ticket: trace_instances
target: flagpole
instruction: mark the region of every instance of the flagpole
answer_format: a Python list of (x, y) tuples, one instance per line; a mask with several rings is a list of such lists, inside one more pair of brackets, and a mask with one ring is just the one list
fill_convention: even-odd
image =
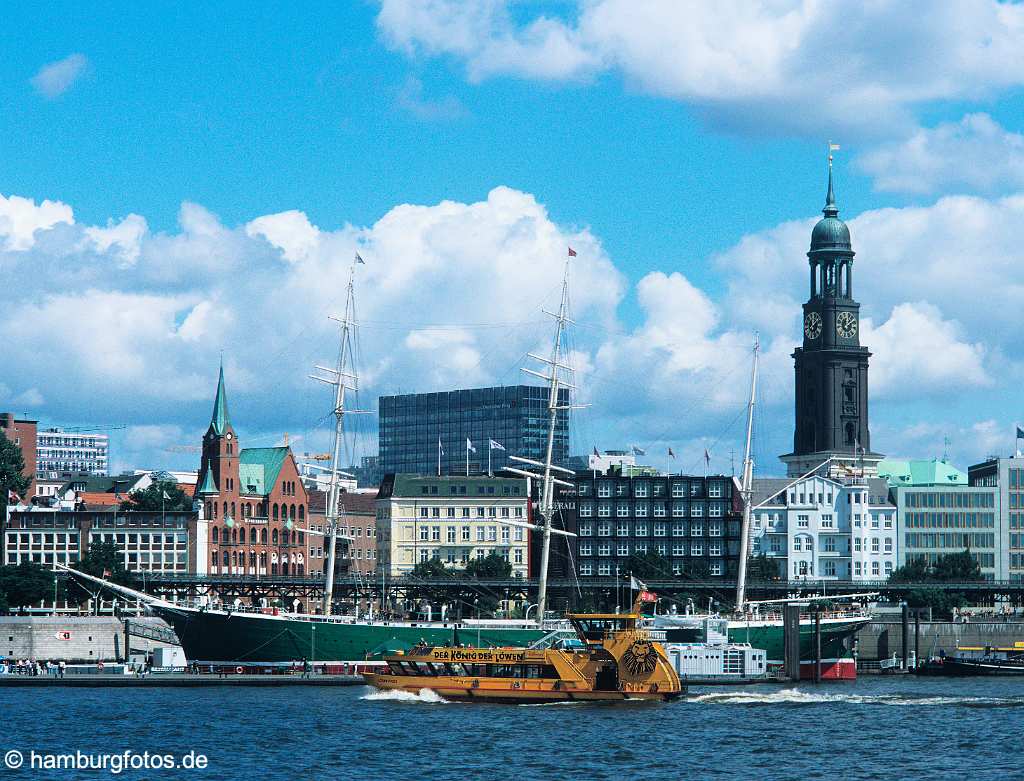
[(441, 475), (441, 458), (442, 454), (441, 443), (441, 439), (439, 435), (438, 442), (437, 467), (437, 476), (440, 477)]
[(466, 448), (466, 476), (469, 477), (469, 459), (470, 445), (470, 441), (467, 437)]
[(488, 450), (488, 476), (491, 477), (493, 476), (492, 469), (492, 463), (491, 458), (492, 448), (489, 441)]

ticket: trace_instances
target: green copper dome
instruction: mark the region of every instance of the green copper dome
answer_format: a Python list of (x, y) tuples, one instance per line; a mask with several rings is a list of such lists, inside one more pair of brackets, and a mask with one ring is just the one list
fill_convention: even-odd
[(830, 166), (826, 204), (823, 210), (824, 217), (813, 227), (810, 250), (851, 250), (851, 240), (848, 226), (839, 218), (833, 190), (832, 171)]

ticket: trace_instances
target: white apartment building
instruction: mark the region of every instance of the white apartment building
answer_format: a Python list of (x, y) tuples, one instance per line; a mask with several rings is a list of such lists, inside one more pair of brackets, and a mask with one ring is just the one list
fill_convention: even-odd
[(109, 467), (109, 435), (66, 431), (60, 428), (50, 428), (37, 432), (37, 470), (38, 474), (81, 473), (107, 475)]
[(811, 580), (872, 581), (888, 579), (897, 565), (899, 544), (896, 519), (896, 507), (889, 501), (887, 481), (875, 478), (830, 478), (815, 475), (793, 482), (783, 479), (755, 479), (752, 518), (752, 555), (764, 554), (769, 560), (777, 562), (779, 576), (790, 581)]

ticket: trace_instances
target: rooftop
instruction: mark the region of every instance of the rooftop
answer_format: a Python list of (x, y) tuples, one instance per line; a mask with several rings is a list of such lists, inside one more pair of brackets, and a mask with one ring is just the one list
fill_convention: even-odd
[(969, 482), (967, 474), (946, 461), (938, 459), (924, 459), (908, 460), (886, 459), (878, 463), (878, 473), (880, 478), (885, 479), (890, 487), (909, 486), (965, 485)]

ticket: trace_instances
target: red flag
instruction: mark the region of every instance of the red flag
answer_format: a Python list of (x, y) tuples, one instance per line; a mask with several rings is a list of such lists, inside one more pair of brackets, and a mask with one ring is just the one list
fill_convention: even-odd
[(658, 601), (657, 595), (653, 592), (647, 591), (642, 591), (639, 595), (640, 601), (647, 603), (653, 603)]
[(569, 248), (568, 246), (568, 256), (571, 257), (576, 257), (577, 255), (576, 251), (570, 246)]

